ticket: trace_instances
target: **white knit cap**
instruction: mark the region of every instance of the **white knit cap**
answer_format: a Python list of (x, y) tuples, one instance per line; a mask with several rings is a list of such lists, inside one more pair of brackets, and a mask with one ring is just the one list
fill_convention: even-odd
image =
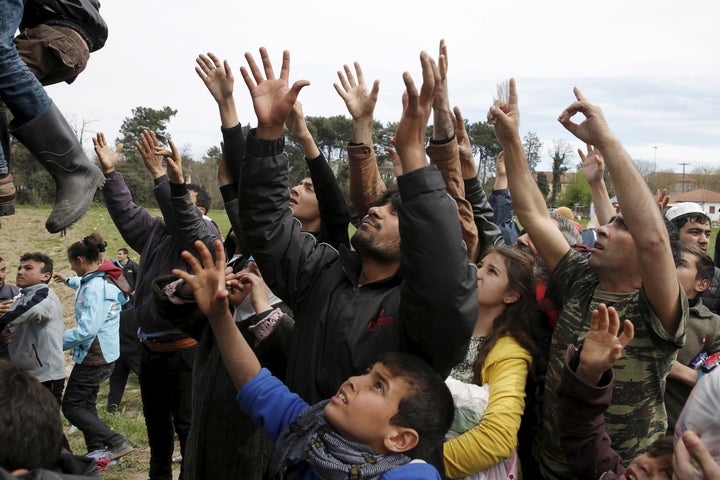
[(694, 202), (681, 202), (671, 207), (666, 211), (665, 216), (667, 220), (671, 221), (683, 215), (694, 213), (701, 213), (707, 216), (707, 215), (699, 204)]

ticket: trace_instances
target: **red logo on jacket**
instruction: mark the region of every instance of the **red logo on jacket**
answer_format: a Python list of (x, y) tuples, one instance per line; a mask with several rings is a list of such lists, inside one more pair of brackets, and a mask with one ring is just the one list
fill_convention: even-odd
[(368, 331), (373, 332), (378, 328), (387, 325), (393, 325), (393, 317), (385, 314), (385, 310), (381, 309), (378, 314), (378, 316), (375, 320), (371, 320), (368, 324)]

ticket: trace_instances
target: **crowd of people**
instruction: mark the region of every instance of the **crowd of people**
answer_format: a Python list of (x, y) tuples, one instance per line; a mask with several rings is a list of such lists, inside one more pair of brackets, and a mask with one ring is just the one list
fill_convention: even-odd
[[(117, 167), (124, 146), (110, 146), (101, 132), (93, 140), (99, 168), (79, 151), (71, 158), (50, 160), (42, 154), (62, 147), (48, 129), (62, 127), (62, 118), (7, 30), (28, 21), (31, 2), (2, 0), (2, 47), (13, 54), (12, 63), (37, 98), (32, 109), (21, 110), (1, 70), (0, 95), (15, 117), (9, 128), (56, 175), (57, 200), (46, 228), (57, 233), (82, 217), (97, 187), (101, 189), (107, 211), (128, 247), (141, 255), (137, 265), (123, 246), (112, 263), (103, 256), (108, 243), (95, 231), (66, 250), (72, 278), (56, 272), (49, 255), (29, 252), (19, 258), (15, 288), (5, 281), (8, 259), (0, 259), (0, 344), (7, 358), (0, 361), (0, 478), (22, 477), (43, 470), (97, 478), (97, 465), (123, 457), (134, 449), (126, 437), (101, 421), (96, 410), (99, 386), (109, 378), (108, 411), (118, 413), (129, 371), (138, 375), (150, 451), (148, 478), (171, 480), (175, 437), (179, 440), (182, 479), (341, 478), (569, 479), (574, 478), (720, 478), (720, 422), (707, 402), (719, 394), (720, 272), (707, 253), (712, 222), (699, 205), (686, 202), (667, 207), (667, 197), (653, 196), (600, 110), (578, 90), (557, 121), (588, 147), (579, 151), (597, 215), (586, 230), (562, 208), (550, 212), (529, 168), (519, 132), (518, 87), (513, 79), (487, 113), (502, 149), (491, 196), (482, 190), (460, 108), (450, 108), (448, 47), (441, 41), (437, 58), (420, 52), (421, 83), (405, 72), (402, 111), (389, 151), (398, 183), (388, 188), (379, 174), (372, 128), (380, 83), (368, 84), (360, 64), (342, 66), (335, 86), (353, 121), (349, 144), (350, 196), (348, 205), (331, 168), (312, 138), (298, 97), (307, 80), (290, 83), (290, 53), (284, 51), (279, 75), (264, 47), (239, 68), (256, 116), (256, 125), (245, 135), (237, 113), (232, 66), (211, 53), (198, 55), (196, 72), (218, 106), (224, 150), (216, 175), (231, 229), (223, 235), (207, 214), (212, 201), (202, 186), (185, 182), (181, 155), (171, 139), (165, 146), (148, 130), (134, 143), (153, 181), (160, 217), (137, 204)], [(288, 186), (285, 128), (303, 148), (309, 171), (297, 186)], [(65, 330), (62, 307), (50, 284), (52, 279), (76, 290), (74, 327)], [(14, 189), (4, 155), (0, 160), (0, 214), (13, 214)], [(60, 425), (60, 412), (84, 434), (87, 452), (72, 453)], [(618, 199), (611, 201), (603, 179), (607, 167)], [(81, 39), (90, 53), (103, 42), (62, 30)], [(73, 365), (66, 383), (64, 350), (72, 350)], [(432, 114), (432, 135), (426, 145), (426, 130)]]

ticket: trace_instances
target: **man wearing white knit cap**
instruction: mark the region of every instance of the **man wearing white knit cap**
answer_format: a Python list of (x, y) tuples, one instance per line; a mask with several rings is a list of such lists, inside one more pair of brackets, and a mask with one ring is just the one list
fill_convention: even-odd
[[(699, 246), (703, 251), (708, 252), (711, 229), (711, 222), (709, 217), (698, 203), (692, 202), (681, 202), (667, 209), (665, 213), (665, 217), (678, 231), (680, 240), (684, 243)], [(720, 314), (720, 269), (715, 266), (715, 272), (708, 290), (702, 296), (703, 304), (715, 314)]]

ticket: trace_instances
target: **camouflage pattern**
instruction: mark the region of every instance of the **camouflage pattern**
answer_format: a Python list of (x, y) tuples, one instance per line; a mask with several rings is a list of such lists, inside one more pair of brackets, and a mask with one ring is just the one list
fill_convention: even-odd
[(613, 447), (621, 457), (629, 461), (645, 451), (652, 442), (666, 433), (666, 417), (663, 400), (666, 378), (677, 351), (682, 345), (688, 312), (687, 297), (680, 288), (684, 316), (675, 335), (668, 334), (651, 308), (643, 290), (622, 294), (598, 290), (598, 278), (588, 265), (588, 260), (570, 249), (552, 273), (548, 283), (547, 296), (561, 306), (561, 314), (553, 334), (544, 393), (542, 426), (536, 438), (534, 450), (546, 478), (569, 479), (575, 478), (559, 445), (556, 416), (557, 397), (555, 391), (560, 381), (567, 345), (581, 343), (589, 329), (592, 310), (602, 302), (617, 309), (621, 320), (628, 319), (635, 325), (635, 337), (627, 346), (620, 361), (615, 366), (615, 384), (613, 401), (605, 416), (606, 429), (613, 441)]

